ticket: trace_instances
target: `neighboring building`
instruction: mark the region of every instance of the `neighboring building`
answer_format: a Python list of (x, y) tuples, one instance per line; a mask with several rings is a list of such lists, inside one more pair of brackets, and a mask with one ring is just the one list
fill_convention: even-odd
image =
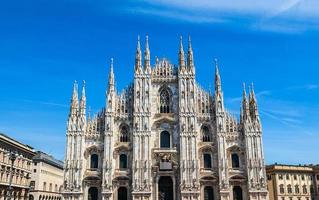
[(35, 154), (33, 148), (27, 145), (21, 143), (11, 138), (4, 134), (0, 133), (0, 167), (1, 165), (0, 172), (0, 200), (4, 200), (4, 199), (8, 198), (9, 192), (8, 192), (10, 180), (10, 176), (12, 175), (12, 184), (11, 199), (20, 200), (24, 200), (28, 199), (29, 191), (32, 158)]
[(267, 173), (268, 186), (269, 194), (269, 199), (272, 200), (319, 200), (318, 195), (318, 184), (319, 180), (318, 171), (318, 166), (314, 166), (308, 165), (310, 166), (292, 165), (280, 165), (276, 164), (272, 165), (266, 167)]
[(190, 39), (189, 39), (187, 56), (185, 57), (181, 39), (179, 54), (178, 66), (173, 65), (166, 59), (156, 59), (155, 65), (151, 67), (148, 39), (146, 41), (143, 66), (139, 39), (137, 45), (133, 83), (121, 93), (116, 92), (112, 60), (110, 69), (107, 92), (106, 105), (94, 118), (86, 117), (85, 85), (79, 102), (78, 98), (78, 84), (74, 84), (70, 112), (67, 124), (66, 138), (67, 144), (65, 159), (64, 182), (64, 198), (70, 200), (88, 199), (93, 200), (101, 199), (106, 200), (240, 200), (267, 200), (268, 196), (262, 137), (262, 128), (258, 112), (256, 97), (252, 86), (247, 98), (244, 88), (239, 122), (225, 109), (220, 76), (216, 61), (215, 82), (215, 89), (213, 93), (205, 91), (195, 80), (195, 67)]
[(311, 189), (310, 187), (311, 191), (311, 194), (312, 200), (319, 200), (319, 165), (314, 165), (309, 167), (312, 167), (313, 171), (313, 183)]
[(61, 192), (63, 185), (63, 162), (55, 159), (51, 156), (37, 150), (37, 155), (33, 157), (33, 162), (31, 180), (30, 184), (31, 188), (30, 195), (30, 200), (60, 200), (62, 197)]

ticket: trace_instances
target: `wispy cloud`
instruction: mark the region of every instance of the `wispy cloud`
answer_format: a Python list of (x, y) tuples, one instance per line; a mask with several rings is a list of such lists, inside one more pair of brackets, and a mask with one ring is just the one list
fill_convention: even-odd
[(158, 16), (158, 17), (174, 19), (193, 23), (228, 24), (243, 27), (247, 27), (253, 30), (257, 29), (263, 31), (294, 33), (312, 29), (318, 28), (319, 10), (319, 2), (316, 0), (270, 0), (266, 1), (242, 0), (232, 2), (221, 0), (217, 0), (213, 1), (209, 0), (199, 0), (195, 1), (191, 0), (141, 0), (132, 6), (124, 8), (126, 11), (140, 14)]
[(51, 102), (43, 101), (31, 100), (27, 99), (23, 99), (24, 102), (35, 104), (45, 105), (49, 106), (62, 107), (69, 107), (69, 105), (59, 103)]

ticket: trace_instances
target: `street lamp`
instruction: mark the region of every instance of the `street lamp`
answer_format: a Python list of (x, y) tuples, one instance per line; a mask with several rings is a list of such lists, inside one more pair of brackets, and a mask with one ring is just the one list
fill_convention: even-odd
[(18, 156), (18, 154), (14, 152), (9, 151), (11, 152), (8, 153), (9, 157), (9, 158), (11, 162), (11, 168), (10, 173), (9, 186), (7, 195), (7, 199), (10, 200), (11, 200), (12, 194), (12, 190), (13, 190), (12, 186), (13, 172), (13, 166), (14, 162)]

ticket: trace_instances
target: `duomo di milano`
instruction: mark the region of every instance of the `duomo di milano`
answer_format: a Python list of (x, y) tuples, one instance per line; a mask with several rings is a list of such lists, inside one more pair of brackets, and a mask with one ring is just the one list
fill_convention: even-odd
[(120, 94), (116, 91), (113, 69), (113, 61), (111, 61), (106, 98), (106, 106), (94, 118), (86, 117), (86, 103), (85, 86), (83, 85), (81, 97), (78, 97), (78, 86), (75, 82), (72, 98), (66, 133), (67, 140), (64, 175), (64, 188), (63, 195), (65, 200), (267, 200), (268, 196), (262, 137), (262, 128), (258, 112), (256, 98), (252, 87), (247, 95), (244, 87), (239, 123), (224, 107), (222, 86), (218, 66), (216, 61), (215, 84), (214, 92), (205, 92), (195, 81), (195, 69), (192, 46), (189, 38), (187, 54), (184, 53), (183, 45), (181, 39), (178, 57), (178, 66), (172, 64), (166, 59), (156, 59), (155, 64), (151, 66), (149, 43), (146, 36), (144, 55), (142, 60), (142, 52), (138, 38), (135, 61), (133, 82)]

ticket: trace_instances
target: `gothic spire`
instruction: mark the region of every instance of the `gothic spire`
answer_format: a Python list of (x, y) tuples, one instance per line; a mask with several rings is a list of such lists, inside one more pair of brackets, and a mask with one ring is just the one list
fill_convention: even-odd
[(145, 51), (144, 54), (144, 66), (146, 71), (150, 72), (150, 52), (148, 40), (148, 35), (146, 35)]
[(70, 114), (72, 115), (76, 115), (76, 113), (78, 109), (79, 104), (78, 97), (78, 86), (77, 81), (74, 81), (73, 90), (72, 98), (71, 101)]
[(257, 102), (254, 90), (253, 82), (251, 85), (251, 86), (249, 98), (249, 107), (251, 115), (253, 118), (257, 118), (258, 114)]
[(80, 111), (82, 115), (85, 115), (86, 111), (86, 101), (85, 86), (85, 82), (83, 79), (82, 92), (80, 102)]
[(191, 38), (189, 34), (188, 41), (188, 50), (187, 61), (187, 65), (190, 70), (194, 70), (194, 66), (193, 53), (191, 42)]
[(215, 92), (218, 93), (216, 92), (221, 92), (221, 82), (218, 66), (218, 60), (216, 59), (214, 59), (215, 63)]
[(141, 52), (140, 41), (140, 37), (138, 34), (137, 46), (135, 60), (135, 71), (140, 70), (142, 66), (142, 59)]
[(246, 120), (249, 115), (250, 111), (249, 112), (249, 107), (247, 99), (246, 90), (245, 83), (243, 83), (243, 94), (242, 99), (241, 114), (241, 120)]
[(113, 62), (113, 58), (111, 58), (110, 69), (109, 74), (108, 87), (108, 91), (106, 92), (111, 93), (109, 92), (114, 91), (114, 84), (115, 86), (114, 81), (114, 75)]
[(185, 69), (185, 61), (184, 52), (183, 45), (182, 36), (180, 36), (180, 41), (179, 56), (179, 63), (180, 69)]

